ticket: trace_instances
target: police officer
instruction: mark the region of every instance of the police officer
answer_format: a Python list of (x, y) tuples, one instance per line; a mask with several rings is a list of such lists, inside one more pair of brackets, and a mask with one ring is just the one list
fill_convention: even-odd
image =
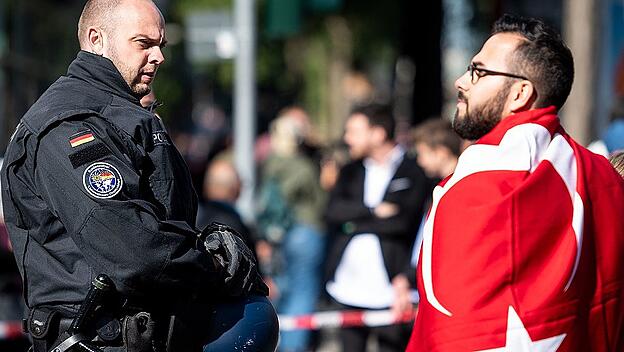
[[(194, 227), (197, 208), (197, 200), (186, 165), (157, 117), (139, 105), (139, 99), (147, 94), (159, 67), (165, 61), (161, 50), (166, 44), (164, 19), (152, 0), (87, 0), (79, 22), (78, 34), (81, 50), (68, 69), (68, 73), (52, 84), (21, 120), (9, 143), (2, 172), (2, 196), (7, 226), (24, 282), (24, 294), (29, 311), (27, 329), (33, 338), (35, 352), (48, 351), (60, 345), (69, 321), (76, 316), (93, 279), (101, 273), (110, 276), (118, 294), (98, 310), (91, 329), (82, 336), (107, 351), (199, 350), (203, 343), (201, 335), (206, 326), (189, 326), (198, 307), (226, 298), (266, 295), (267, 289), (257, 273), (255, 260), (247, 247), (227, 227), (215, 226), (199, 231)], [(185, 341), (188, 345), (181, 348), (166, 345), (172, 341)], [(180, 319), (173, 325), (170, 316), (177, 314)]]

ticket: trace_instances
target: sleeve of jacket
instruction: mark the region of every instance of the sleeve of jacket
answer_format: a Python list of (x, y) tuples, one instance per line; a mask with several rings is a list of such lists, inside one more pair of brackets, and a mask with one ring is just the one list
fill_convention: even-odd
[[(380, 218), (372, 214), (368, 217), (358, 219), (354, 221), (354, 228), (357, 233), (374, 233), (381, 237), (414, 236), (421, 218), (423, 210), (423, 206), (427, 198), (431, 188), (430, 182), (419, 167), (415, 163), (405, 167), (410, 171), (396, 177), (390, 182), (389, 189), (386, 194), (383, 201), (397, 205), (399, 210), (396, 215), (386, 218)], [(404, 184), (404, 186), (393, 189), (393, 183), (399, 185)]]
[(352, 192), (350, 192), (350, 188), (354, 182), (354, 178), (357, 177), (357, 164), (352, 163), (345, 166), (341, 169), (337, 182), (331, 192), (326, 210), (324, 216), (325, 220), (331, 225), (341, 227), (346, 223), (361, 219), (371, 218), (373, 216), (371, 210), (363, 204), (363, 199), (358, 199), (364, 195), (360, 192), (358, 197)]
[[(216, 284), (216, 271), (211, 257), (194, 249), (197, 229), (183, 221), (167, 221), (157, 206), (141, 195), (146, 186), (140, 174), (127, 155), (127, 150), (111, 141), (109, 126), (66, 120), (42, 136), (37, 149), (34, 176), (39, 191), (53, 213), (58, 217), (92, 268), (98, 273), (106, 273), (113, 279), (119, 291), (130, 296), (142, 296), (151, 290), (175, 292), (194, 291), (198, 289), (209, 289)], [(87, 128), (95, 139), (81, 148), (72, 146), (70, 142), (71, 136)], [(96, 160), (81, 164), (77, 154), (89, 159), (89, 154), (83, 154), (87, 147), (94, 148), (97, 144), (100, 148)], [(108, 177), (108, 183), (101, 188), (99, 183), (103, 177)]]

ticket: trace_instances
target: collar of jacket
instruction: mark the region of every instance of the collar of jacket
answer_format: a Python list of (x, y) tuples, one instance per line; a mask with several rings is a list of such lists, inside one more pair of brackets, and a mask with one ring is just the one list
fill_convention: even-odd
[(121, 97), (140, 106), (139, 98), (135, 96), (128, 85), (123, 78), (118, 70), (114, 65), (112, 61), (107, 58), (85, 51), (81, 50), (74, 61), (69, 66), (67, 74), (68, 77), (74, 77), (85, 81), (95, 86), (100, 89)]
[(564, 133), (561, 127), (559, 119), (556, 114), (556, 109), (553, 105), (545, 108), (534, 109), (510, 115), (503, 119), (489, 132), (476, 142), (476, 144), (481, 144), (498, 145), (509, 129), (522, 124), (532, 123), (540, 125), (547, 129), (550, 133), (551, 137), (556, 133)]

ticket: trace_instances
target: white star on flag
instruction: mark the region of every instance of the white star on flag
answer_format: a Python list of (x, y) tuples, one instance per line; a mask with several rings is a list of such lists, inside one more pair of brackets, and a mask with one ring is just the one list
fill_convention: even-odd
[(476, 352), (556, 352), (566, 336), (566, 334), (563, 334), (537, 341), (532, 341), (520, 318), (512, 306), (509, 306), (508, 313), (507, 331), (506, 338), (506, 345), (503, 347), (479, 351)]

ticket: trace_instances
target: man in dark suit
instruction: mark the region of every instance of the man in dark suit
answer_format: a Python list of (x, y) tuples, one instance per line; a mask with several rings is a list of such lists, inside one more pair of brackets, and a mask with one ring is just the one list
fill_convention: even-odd
[[(330, 228), (337, 229), (337, 234), (328, 258), (331, 275), (327, 287), (328, 294), (345, 308), (372, 309), (392, 309), (397, 313), (411, 308), (409, 289), (406, 277), (402, 272), (408, 267), (411, 248), (423, 211), (423, 204), (430, 191), (429, 182), (413, 158), (407, 156), (404, 149), (393, 140), (395, 125), (389, 106), (369, 105), (352, 112), (346, 123), (344, 139), (349, 148), (353, 162), (344, 166), (335, 187), (332, 192), (325, 217)], [(365, 351), (368, 336), (372, 331), (377, 337), (380, 351), (404, 351), (409, 337), (409, 328), (399, 325), (378, 328), (348, 328), (340, 331), (344, 351)]]

